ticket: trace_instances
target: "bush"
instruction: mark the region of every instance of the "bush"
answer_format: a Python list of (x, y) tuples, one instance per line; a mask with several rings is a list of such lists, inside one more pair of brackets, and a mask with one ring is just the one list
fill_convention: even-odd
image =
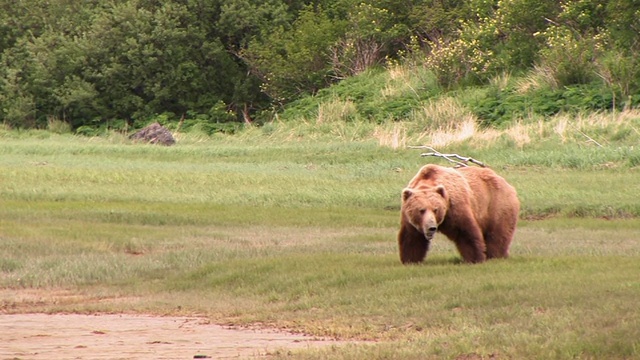
[(640, 62), (636, 56), (627, 54), (616, 50), (610, 50), (597, 60), (597, 69), (599, 76), (601, 76), (606, 85), (616, 91), (620, 92), (625, 99), (640, 91)]
[(560, 113), (575, 113), (595, 111), (621, 110), (627, 105), (634, 105), (615, 101), (620, 95), (613, 92), (594, 83), (595, 84), (569, 86), (559, 89), (550, 89), (546, 88), (538, 89), (525, 93), (518, 92), (511, 88), (502, 90), (495, 87), (486, 92), (484, 96), (471, 101), (468, 105), (473, 113), (480, 119), (482, 125), (498, 127), (510, 123), (515, 119), (536, 115), (547, 117)]
[(596, 73), (595, 59), (603, 52), (605, 40), (601, 35), (578, 34), (573, 30), (567, 27), (561, 26), (554, 26), (539, 35), (545, 39), (546, 43), (546, 47), (541, 52), (541, 59), (538, 66), (545, 68), (548, 73), (552, 74), (555, 79), (558, 86), (565, 86), (579, 84), (587, 84), (598, 79)]

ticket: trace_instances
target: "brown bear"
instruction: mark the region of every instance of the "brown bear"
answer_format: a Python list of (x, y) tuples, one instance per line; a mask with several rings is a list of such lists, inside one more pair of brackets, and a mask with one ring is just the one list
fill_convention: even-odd
[(430, 164), (421, 168), (402, 193), (401, 220), (401, 228), (398, 235), (399, 250), (402, 263), (415, 263), (423, 261), (429, 249), (430, 243), (437, 230), (454, 242), (464, 261), (470, 263), (480, 263), (487, 259), (508, 257), (510, 247), (516, 228), (520, 205), (516, 191), (506, 180), (488, 168), (473, 167), (451, 168)]

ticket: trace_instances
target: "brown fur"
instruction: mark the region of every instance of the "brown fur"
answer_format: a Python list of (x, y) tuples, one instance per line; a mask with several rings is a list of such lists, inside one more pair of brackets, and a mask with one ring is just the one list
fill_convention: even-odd
[(398, 236), (400, 258), (403, 263), (414, 263), (423, 261), (429, 249), (430, 242), (437, 230), (454, 242), (464, 261), (470, 263), (479, 263), (487, 259), (508, 257), (510, 245), (514, 236), (520, 205), (515, 189), (491, 169), (475, 167), (465, 167), (457, 169), (430, 164), (421, 168), (402, 193), (401, 226)]

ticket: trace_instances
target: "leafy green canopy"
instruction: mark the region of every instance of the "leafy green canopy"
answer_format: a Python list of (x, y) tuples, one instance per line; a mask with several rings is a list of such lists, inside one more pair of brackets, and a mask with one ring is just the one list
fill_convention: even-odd
[(0, 121), (11, 127), (42, 127), (52, 120), (68, 122), (74, 130), (141, 126), (153, 119), (188, 126), (198, 125), (209, 132), (225, 129), (221, 124), (240, 121), (266, 120), (283, 106), (378, 65), (400, 60), (425, 68), (435, 76), (438, 88), (445, 90), (486, 83), (501, 73), (523, 74), (532, 71), (551, 92), (570, 86), (595, 84), (617, 100), (630, 98), (640, 90), (640, 34), (640, 6), (634, 0), (471, 0), (313, 0), (171, 0), (167, 1), (139, 0), (102, 1), (42, 0), (24, 1), (0, 0)]

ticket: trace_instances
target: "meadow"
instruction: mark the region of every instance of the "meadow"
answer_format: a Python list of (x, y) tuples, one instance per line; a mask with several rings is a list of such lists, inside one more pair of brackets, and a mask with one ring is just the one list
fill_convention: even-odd
[[(397, 252), (396, 235), (399, 223), (400, 191), (420, 167), (428, 162), (448, 164), (441, 159), (420, 157), (420, 151), (405, 146), (436, 142), (439, 132), (406, 136), (401, 124), (273, 124), (234, 135), (209, 137), (180, 133), (175, 147), (134, 144), (118, 134), (90, 138), (40, 131), (0, 131), (0, 312), (127, 312), (206, 316), (216, 323), (270, 327), (353, 341), (352, 345), (273, 353), (274, 359), (625, 359), (640, 358), (640, 208), (639, 153), (633, 133), (621, 140), (617, 122), (600, 126), (587, 118), (583, 123), (592, 127), (563, 132), (559, 118), (550, 123), (513, 126), (496, 134), (476, 128), (474, 135), (444, 143), (437, 150), (457, 153), (486, 162), (517, 188), (523, 207), (510, 258), (477, 265), (462, 264), (452, 244), (439, 234), (424, 264), (401, 266)], [(463, 131), (449, 127), (447, 134)]]

